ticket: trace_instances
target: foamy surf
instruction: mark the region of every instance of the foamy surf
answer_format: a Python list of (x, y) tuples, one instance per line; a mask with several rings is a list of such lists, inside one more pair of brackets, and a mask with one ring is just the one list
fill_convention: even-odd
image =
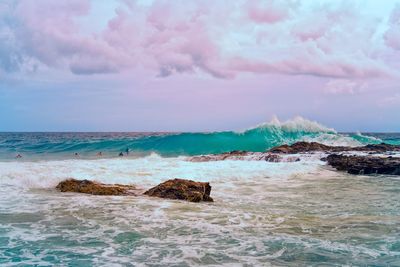
[[(0, 170), (0, 265), (12, 263), (44, 266), (53, 265), (97, 266), (105, 264), (109, 266), (291, 266), (326, 264), (351, 265), (399, 265), (400, 215), (400, 179), (388, 176), (371, 177), (365, 176), (353, 176), (333, 170), (320, 160), (321, 154), (294, 155), (301, 161), (277, 163), (247, 160), (232, 160), (205, 162), (189, 162), (188, 156), (202, 152), (229, 151), (236, 148), (263, 150), (274, 144), (289, 143), (301, 140), (324, 142), (328, 144), (355, 145), (380, 142), (379, 136), (373, 138), (359, 134), (342, 134), (316, 123), (297, 118), (287, 122), (275, 121), (241, 132), (162, 134), (66, 134), (9, 136), (2, 139)], [(193, 203), (142, 196), (95, 196), (72, 193), (59, 193), (54, 187), (66, 178), (89, 179), (105, 183), (133, 184), (145, 190), (171, 178), (182, 178), (211, 182), (213, 203)], [(9, 159), (12, 148), (23, 148), (26, 153), (22, 159)], [(115, 152), (125, 149), (128, 144), (135, 144), (128, 155), (117, 157)], [(92, 155), (101, 149), (106, 154), (100, 158)], [(79, 151), (80, 157), (71, 156), (73, 151)], [(396, 137), (390, 136), (395, 143)]]
[[(97, 159), (96, 155), (101, 152), (103, 157), (117, 157), (119, 153), (124, 152), (128, 149), (131, 157), (142, 157), (154, 153), (168, 157), (221, 153), (236, 150), (243, 150), (257, 152), (263, 152), (275, 146), (294, 143), (300, 141), (314, 141), (329, 145), (337, 145), (358, 146), (373, 143), (380, 143), (384, 141), (378, 137), (358, 133), (348, 134), (339, 133), (316, 122), (299, 117), (282, 122), (275, 118), (270, 123), (264, 123), (252, 128), (239, 132), (231, 131), (204, 133), (4, 133), (0, 134), (0, 160), (13, 160), (18, 153), (23, 156), (22, 160), (47, 160), (81, 158), (86, 159), (90, 158)], [(400, 144), (400, 140), (396, 139), (389, 142)]]
[[(152, 265), (174, 266), (213, 265), (231, 266), (247, 264), (255, 266), (268, 265), (297, 265), (330, 262), (345, 264), (350, 261), (356, 265), (375, 264), (381, 262), (393, 263), (399, 256), (395, 249), (400, 238), (398, 214), (400, 200), (396, 188), (400, 188), (399, 180), (387, 177), (380, 179), (365, 177), (353, 177), (332, 170), (311, 155), (305, 155), (303, 161), (290, 163), (273, 163), (253, 161), (229, 161), (194, 163), (181, 158), (164, 158), (157, 155), (134, 159), (69, 160), (29, 162), (0, 162), (0, 236), (0, 259), (6, 262), (19, 258), (28, 264), (44, 265), (49, 264), (61, 265), (66, 262), (82, 265), (96, 265), (100, 263), (141, 266)], [(173, 177), (190, 178), (211, 183), (214, 203), (195, 204), (171, 200), (161, 200), (143, 196), (135, 197), (103, 197), (68, 193), (62, 194), (53, 189), (56, 184), (67, 177), (96, 180), (109, 183), (131, 183), (146, 188)]]

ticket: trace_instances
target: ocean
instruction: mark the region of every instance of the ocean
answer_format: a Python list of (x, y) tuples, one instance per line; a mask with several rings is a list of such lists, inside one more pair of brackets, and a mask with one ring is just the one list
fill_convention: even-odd
[[(301, 118), (283, 123), (271, 122), (247, 130), (203, 133), (0, 133), (0, 266), (194, 266), (198, 265), (219, 266), (400, 266), (400, 178), (393, 176), (355, 176), (333, 170), (313, 154), (300, 155), (302, 161), (274, 163), (269, 162), (232, 160), (212, 162), (189, 162), (188, 156), (225, 152), (235, 150), (264, 151), (274, 146), (299, 141), (315, 141), (327, 144), (356, 146), (381, 143), (400, 144), (400, 133), (339, 133), (335, 130)], [(65, 178), (89, 179), (107, 183), (133, 184), (146, 189), (172, 178), (181, 178), (211, 182), (213, 203), (193, 203), (140, 196), (96, 196), (58, 192), (53, 188)]]

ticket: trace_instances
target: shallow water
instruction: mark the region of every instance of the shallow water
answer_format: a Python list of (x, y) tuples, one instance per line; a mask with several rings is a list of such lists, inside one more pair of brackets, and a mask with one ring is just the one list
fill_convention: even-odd
[[(400, 266), (400, 178), (385, 176), (353, 176), (331, 170), (314, 156), (304, 156), (302, 161), (293, 163), (272, 163), (249, 161), (231, 161), (196, 163), (188, 162), (183, 158), (165, 158), (155, 155), (134, 159), (69, 160), (24, 162), (0, 162), (0, 265), (30, 265), (50, 266), (55, 265), (88, 266), (191, 266), (195, 265), (256, 266), (353, 265)], [(126, 197), (93, 196), (69, 193), (61, 194), (53, 189), (58, 182), (68, 177), (94, 179), (109, 183), (132, 183), (144, 188), (148, 188), (173, 177), (188, 178), (211, 183), (214, 203), (191, 203), (146, 197)]]

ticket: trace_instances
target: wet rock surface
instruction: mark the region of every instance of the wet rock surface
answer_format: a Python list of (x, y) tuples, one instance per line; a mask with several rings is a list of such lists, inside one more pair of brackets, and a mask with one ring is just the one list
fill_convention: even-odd
[(330, 146), (315, 142), (297, 142), (291, 145), (287, 145), (287, 144), (275, 147), (266, 152), (233, 151), (225, 153), (196, 156), (188, 158), (188, 161), (193, 162), (207, 162), (212, 161), (235, 160), (248, 160), (274, 162), (293, 162), (300, 161), (300, 157), (284, 157), (281, 155), (299, 154), (319, 152), (328, 153), (351, 152), (364, 152), (370, 154), (392, 152), (400, 152), (400, 146), (398, 146), (387, 144), (372, 144), (358, 147), (342, 146)]
[(131, 185), (109, 184), (105, 184), (92, 181), (88, 180), (83, 180), (69, 179), (61, 182), (55, 187), (62, 192), (69, 192), (82, 193), (96, 195), (136, 195), (140, 194), (140, 190), (135, 187), (136, 186)]
[(330, 146), (315, 142), (297, 142), (291, 145), (283, 145), (275, 147), (268, 151), (272, 153), (289, 154), (294, 154), (314, 152), (346, 152), (350, 151), (361, 152), (382, 153), (394, 151), (400, 151), (400, 146), (392, 145), (383, 143), (379, 144), (372, 144), (364, 146), (357, 147), (341, 146)]
[(365, 156), (343, 155), (333, 154), (323, 159), (331, 166), (338, 170), (347, 172), (351, 174), (361, 175), (374, 174), (400, 175), (400, 158), (396, 157), (387, 157)]
[(242, 151), (232, 151), (230, 152), (218, 154), (212, 154), (208, 155), (194, 156), (189, 158), (189, 161), (194, 162), (203, 162), (216, 161), (220, 161), (230, 159), (243, 159), (251, 154), (253, 154), (252, 152)]
[(296, 157), (283, 157), (277, 154), (266, 152), (258, 152), (236, 151), (226, 153), (196, 156), (194, 156), (189, 158), (188, 161), (193, 162), (207, 162), (212, 161), (235, 160), (259, 161), (275, 162), (291, 162), (300, 161), (300, 158)]
[(143, 194), (153, 197), (157, 197), (162, 198), (184, 200), (194, 202), (207, 201), (212, 202), (213, 200), (210, 196), (211, 191), (211, 187), (208, 182), (196, 182), (191, 180), (179, 179), (173, 179), (162, 183), (148, 190)]

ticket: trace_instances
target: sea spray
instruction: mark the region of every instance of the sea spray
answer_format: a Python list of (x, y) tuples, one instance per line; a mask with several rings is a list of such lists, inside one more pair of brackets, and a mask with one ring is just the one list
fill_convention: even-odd
[(360, 134), (344, 134), (338, 133), (333, 129), (324, 126), (316, 122), (300, 117), (282, 122), (275, 118), (271, 121), (243, 131), (228, 131), (204, 133), (0, 133), (0, 160), (11, 160), (18, 154), (22, 154), (23, 160), (36, 159), (48, 159), (95, 158), (97, 153), (102, 152), (103, 157), (114, 157), (128, 148), (132, 157), (146, 156), (153, 152), (163, 156), (195, 155), (227, 152), (235, 150), (242, 150), (260, 152), (281, 144), (289, 144), (299, 141), (314, 141), (330, 145), (337, 145), (358, 146), (370, 143), (379, 143), (383, 141), (377, 138)]

